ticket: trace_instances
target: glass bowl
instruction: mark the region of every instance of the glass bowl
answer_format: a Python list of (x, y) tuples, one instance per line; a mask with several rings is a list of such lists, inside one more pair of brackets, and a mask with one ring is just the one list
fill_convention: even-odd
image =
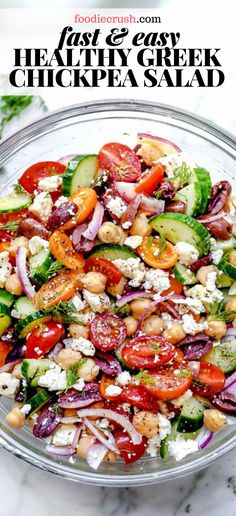
[[(37, 161), (55, 160), (64, 155), (96, 152), (107, 141), (118, 141), (134, 146), (137, 132), (147, 132), (172, 140), (184, 150), (191, 152), (196, 158), (199, 164), (210, 170), (214, 180), (219, 180), (226, 177), (235, 185), (235, 169), (236, 141), (233, 136), (215, 125), (195, 115), (173, 107), (140, 101), (124, 100), (114, 100), (85, 103), (64, 108), (43, 117), (2, 142), (0, 146), (0, 163), (1, 193), (7, 191), (9, 187), (28, 166)], [(75, 463), (45, 454), (45, 443), (33, 437), (30, 430), (26, 428), (16, 432), (7, 427), (4, 421), (5, 415), (12, 403), (1, 398), (0, 403), (0, 445), (15, 455), (40, 468), (74, 481), (97, 485), (121, 486), (142, 485), (161, 482), (189, 474), (207, 466), (233, 448), (236, 443), (235, 426), (228, 426), (224, 431), (218, 432), (207, 448), (178, 462), (171, 460), (165, 462), (151, 457), (145, 458), (130, 466), (125, 466), (120, 460), (114, 464), (103, 463), (97, 472), (90, 469), (84, 460), (77, 458)]]

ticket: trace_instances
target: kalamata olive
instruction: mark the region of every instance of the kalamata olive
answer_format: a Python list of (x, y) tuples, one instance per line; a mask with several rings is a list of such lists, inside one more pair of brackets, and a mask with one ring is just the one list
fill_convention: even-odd
[(213, 346), (213, 345), (209, 337), (203, 333), (200, 333), (194, 336), (189, 336), (182, 340), (178, 343), (178, 346), (180, 346), (184, 353), (186, 361), (187, 360), (198, 360), (203, 356), (210, 352)]
[(59, 426), (61, 418), (59, 413), (61, 409), (57, 408), (57, 410), (53, 410), (53, 407), (47, 407), (42, 413), (39, 417), (36, 423), (33, 428), (33, 433), (35, 437), (41, 438), (45, 438), (47, 437)]
[(53, 230), (58, 228), (65, 224), (77, 213), (78, 209), (78, 205), (72, 202), (64, 202), (52, 213), (47, 222), (46, 227), (49, 230)]
[(175, 189), (172, 183), (168, 182), (169, 181), (164, 181), (160, 186), (157, 191), (157, 192), (162, 199), (167, 200), (172, 200), (175, 195)]
[(80, 392), (72, 388), (67, 393), (60, 395), (58, 402), (60, 407), (65, 408), (81, 408), (89, 405), (102, 399), (99, 389), (99, 385), (93, 382), (85, 384), (84, 390)]
[(15, 331), (14, 327), (10, 327), (1, 335), (1, 339), (0, 340), (11, 346), (14, 346), (16, 343), (16, 338), (14, 332)]
[(165, 206), (165, 212), (186, 213), (185, 212), (186, 208), (186, 204), (184, 202), (180, 201), (170, 201), (172, 202), (167, 202)]
[(121, 366), (118, 360), (112, 355), (108, 353), (97, 352), (95, 357), (94, 358), (94, 359), (96, 363), (99, 367), (101, 371), (110, 376), (117, 376), (122, 370)]
[(10, 350), (5, 361), (7, 365), (7, 363), (12, 362), (16, 360), (24, 357), (25, 350), (25, 346), (22, 344), (18, 345), (14, 347), (11, 349)]
[(50, 233), (42, 224), (31, 218), (25, 218), (20, 224), (19, 228), (20, 234), (22, 234), (25, 236), (30, 239), (35, 236), (38, 236), (44, 239), (48, 240), (50, 236)]
[(226, 181), (221, 181), (215, 184), (212, 189), (211, 194), (211, 196), (207, 206), (207, 212), (212, 214), (213, 215), (214, 215), (220, 212), (220, 211), (224, 206), (228, 198), (231, 193), (232, 188), (229, 182), (225, 180)]
[(211, 403), (217, 408), (223, 412), (230, 415), (236, 415), (236, 396), (234, 393), (225, 391), (218, 394), (217, 394), (211, 399)]
[[(219, 219), (205, 224), (204, 225), (208, 230), (214, 238), (221, 240), (228, 240), (231, 238), (231, 234), (228, 232), (231, 230), (232, 226), (228, 221), (223, 218)], [(199, 220), (203, 220), (210, 217), (207, 215), (203, 215), (198, 218)]]
[(201, 258), (200, 258), (190, 265), (189, 268), (190, 268), (192, 272), (196, 272), (203, 266), (207, 266), (212, 260), (210, 253), (209, 255), (205, 256)]

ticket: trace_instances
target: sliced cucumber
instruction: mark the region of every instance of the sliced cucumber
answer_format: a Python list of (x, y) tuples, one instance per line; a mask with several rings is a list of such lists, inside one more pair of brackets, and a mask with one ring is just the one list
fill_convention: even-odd
[(33, 331), (33, 329), (41, 324), (45, 323), (51, 320), (51, 315), (46, 315), (39, 311), (36, 312), (31, 314), (19, 320), (15, 327), (15, 335), (19, 338), (25, 338), (29, 333)]
[(198, 208), (198, 212), (199, 214), (203, 214), (205, 213), (207, 204), (210, 197), (212, 185), (211, 181), (210, 174), (205, 168), (199, 167), (197, 167), (192, 170), (191, 180), (198, 183), (200, 187), (201, 193), (201, 202)]
[(222, 274), (218, 274), (218, 276), (216, 282), (216, 286), (219, 288), (227, 288), (231, 286), (232, 282), (231, 278), (223, 273)]
[(198, 280), (197, 280), (196, 276), (189, 268), (184, 265), (177, 262), (173, 270), (175, 276), (177, 280), (181, 282), (184, 285), (192, 285), (196, 284)]
[(7, 328), (11, 325), (12, 320), (10, 316), (10, 310), (8, 306), (6, 304), (0, 303), (0, 336), (4, 333)]
[(0, 289), (0, 304), (4, 304), (8, 307), (11, 307), (14, 302), (15, 298), (16, 297), (12, 294), (3, 289)]
[(199, 432), (190, 432), (182, 433), (178, 432), (177, 428), (178, 426), (178, 420), (174, 420), (172, 424), (172, 427), (171, 432), (166, 438), (161, 441), (160, 450), (160, 455), (162, 459), (168, 459), (170, 455), (168, 447), (169, 441), (176, 440), (177, 436), (180, 435), (185, 439), (190, 439), (194, 440), (198, 436)]
[(25, 403), (30, 405), (31, 407), (30, 411), (27, 415), (27, 418), (44, 406), (47, 403), (51, 400), (54, 394), (47, 391), (43, 389), (41, 389), (32, 397), (28, 399), (27, 399)]
[(218, 268), (223, 271), (224, 275), (225, 274), (236, 281), (236, 267), (230, 263), (230, 251), (225, 255), (224, 255), (218, 265)]
[(201, 190), (200, 185), (197, 181), (183, 188), (178, 191), (175, 196), (174, 199), (175, 200), (183, 201), (186, 205), (186, 209), (185, 213), (192, 216), (196, 215), (199, 213), (199, 209), (201, 205)]
[(18, 313), (20, 319), (25, 317), (36, 312), (37, 310), (35, 306), (27, 296), (23, 296), (21, 297), (20, 297), (15, 301), (14, 308)]
[(128, 247), (120, 245), (106, 244), (102, 244), (94, 247), (92, 252), (90, 253), (89, 257), (97, 257), (104, 258), (108, 260), (113, 261), (117, 259), (120, 259), (125, 260), (129, 258), (137, 258), (137, 255), (128, 248)]
[(50, 267), (54, 260), (50, 250), (46, 249), (43, 249), (36, 254), (30, 257), (29, 262), (29, 266), (30, 276), (34, 282), (35, 281), (40, 286), (45, 283), (48, 279), (47, 273)]
[(190, 399), (185, 402), (181, 411), (179, 418), (177, 427), (177, 431), (183, 433), (190, 432), (194, 432), (200, 429), (203, 425), (203, 417), (206, 406), (195, 398), (193, 395)]
[(122, 306), (123, 307), (118, 307), (116, 304), (116, 300), (114, 297), (111, 301), (111, 305), (110, 309), (112, 313), (114, 313), (119, 316), (122, 317), (126, 317), (130, 315), (131, 309), (129, 304), (128, 303)]
[(14, 193), (7, 196), (3, 197), (0, 198), (0, 213), (16, 212), (22, 210), (30, 205), (32, 201), (32, 196), (25, 194), (18, 194)]
[(216, 346), (206, 355), (200, 360), (211, 363), (218, 366), (224, 373), (231, 373), (236, 370), (236, 339), (234, 339), (229, 341), (225, 341)]
[(41, 358), (43, 359), (24, 359), (21, 366), (21, 370), (22, 374), (26, 381), (28, 386), (33, 387), (37, 387), (38, 385), (39, 378), (44, 375), (44, 374), (50, 367), (53, 362), (51, 360)]
[(62, 177), (63, 178), (62, 189), (62, 195), (69, 196), (73, 193), (80, 187), (90, 187), (98, 171), (99, 167), (97, 155), (80, 155), (75, 157), (69, 162), (65, 171)]
[(199, 222), (188, 215), (179, 213), (167, 212), (154, 217), (148, 223), (159, 233), (168, 240), (174, 244), (181, 240), (197, 247), (200, 255), (204, 255), (208, 254), (210, 246), (210, 235), (206, 228)]
[(226, 252), (236, 247), (236, 239), (233, 237), (229, 238), (231, 239), (225, 240), (217, 240), (217, 248), (219, 248), (223, 250), (223, 252)]

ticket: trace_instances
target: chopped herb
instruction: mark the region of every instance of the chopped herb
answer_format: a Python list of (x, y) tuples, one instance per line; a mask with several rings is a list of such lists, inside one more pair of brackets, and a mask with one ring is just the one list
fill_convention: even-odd
[(154, 240), (154, 236), (150, 236), (148, 239), (147, 244), (146, 244), (148, 248), (152, 246)]
[(175, 373), (177, 376), (182, 377), (189, 378), (191, 374), (190, 372), (183, 369), (178, 369), (180, 370), (176, 370)]
[(61, 415), (61, 411), (62, 413), (61, 409), (57, 403), (54, 404), (54, 405), (50, 407), (50, 411), (57, 415)]
[(14, 117), (19, 115), (26, 107), (30, 105), (34, 97), (33, 95), (27, 95), (23, 96), (17, 95), (8, 95), (0, 97), (0, 112), (1, 116), (0, 127), (0, 137), (1, 137), (4, 129), (8, 122), (10, 122)]
[(147, 370), (142, 370), (137, 374), (133, 377), (138, 380), (143, 380), (146, 384), (153, 385), (155, 384), (155, 381), (153, 377), (149, 374)]
[(27, 194), (26, 190), (18, 183), (17, 183), (13, 185), (13, 187), (15, 194)]
[(0, 225), (0, 230), (6, 230), (13, 231), (17, 231), (19, 227), (20, 223), (19, 221), (10, 221), (3, 225)]
[(163, 190), (159, 190), (155, 192), (154, 195), (157, 199), (161, 198), (163, 192), (161, 191)]
[(157, 256), (161, 255), (164, 251), (166, 249), (167, 243), (167, 242), (164, 236), (160, 235), (158, 243), (159, 248)]
[(173, 172), (173, 177), (169, 178), (169, 182), (175, 183), (178, 188), (180, 188), (188, 183), (189, 180), (192, 173), (192, 171), (190, 167), (185, 163), (187, 162), (183, 162), (180, 167), (175, 168)]
[(159, 354), (161, 350), (159, 345), (155, 342), (149, 342), (149, 343), (155, 352), (155, 354)]
[(212, 302), (210, 305), (209, 309), (210, 311), (209, 320), (221, 320), (227, 322), (225, 323), (230, 323), (233, 319), (236, 313), (236, 311), (235, 310), (225, 311), (223, 309), (223, 302)]
[(67, 388), (69, 388), (73, 386), (77, 381), (79, 378), (78, 370), (87, 360), (87, 358), (82, 358), (82, 359), (78, 361), (74, 364), (68, 369), (66, 370), (66, 374)]
[(68, 301), (64, 302), (60, 302), (57, 306), (54, 307), (49, 311), (46, 312), (49, 313), (55, 318), (63, 319), (63, 322), (68, 323), (75, 323), (83, 325), (83, 323), (78, 320), (78, 316), (76, 314), (76, 308), (72, 301)]
[(185, 512), (188, 513), (192, 510), (191, 504), (188, 504), (185, 508)]
[(53, 262), (47, 272), (48, 280), (55, 276), (64, 266), (62, 262), (63, 261), (57, 260)]

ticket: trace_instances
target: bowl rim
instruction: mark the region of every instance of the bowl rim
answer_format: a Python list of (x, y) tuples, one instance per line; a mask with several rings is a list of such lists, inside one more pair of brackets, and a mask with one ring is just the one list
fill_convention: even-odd
[[(236, 136), (230, 132), (222, 128), (215, 123), (191, 112), (172, 105), (137, 99), (120, 99), (112, 98), (73, 104), (50, 112), (22, 128), (0, 142), (0, 162), (5, 160), (16, 148), (16, 144), (20, 141), (22, 145), (28, 140), (29, 135), (37, 137), (49, 122), (52, 124), (69, 119), (74, 116), (103, 112), (130, 111), (165, 116), (178, 121), (189, 123), (196, 128), (204, 130), (209, 134), (227, 145), (234, 151), (236, 150)], [(149, 473), (127, 474), (104, 475), (97, 472), (88, 472), (64, 468), (64, 464), (44, 458), (18, 443), (16, 448), (14, 444), (14, 439), (0, 429), (0, 446), (17, 457), (41, 469), (55, 474), (66, 479), (86, 484), (116, 487), (136, 485), (145, 485), (158, 483), (194, 473), (208, 466), (234, 448), (236, 444), (236, 435), (220, 446), (220, 448), (200, 457), (197, 461), (188, 463), (184, 462), (167, 470)]]

